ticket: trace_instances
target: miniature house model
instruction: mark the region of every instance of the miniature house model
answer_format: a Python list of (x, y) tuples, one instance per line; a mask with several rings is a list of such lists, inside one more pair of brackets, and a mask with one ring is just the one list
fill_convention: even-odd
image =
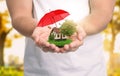
[(51, 32), (50, 35), (54, 35), (54, 40), (63, 40), (67, 39), (67, 36), (62, 34), (63, 33), (61, 33), (59, 28), (54, 27)]

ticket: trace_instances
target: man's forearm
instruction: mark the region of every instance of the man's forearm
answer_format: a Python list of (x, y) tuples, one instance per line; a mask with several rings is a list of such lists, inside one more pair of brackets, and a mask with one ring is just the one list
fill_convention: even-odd
[(12, 24), (15, 29), (23, 35), (26, 36), (30, 37), (32, 34), (34, 29), (35, 29), (37, 22), (35, 19), (27, 17), (18, 17), (14, 19), (12, 19)]
[(105, 28), (109, 22), (111, 20), (114, 7), (115, 3), (116, 0), (89, 0), (90, 4), (90, 14), (84, 19), (82, 19), (84, 20), (80, 22), (79, 25), (81, 25), (84, 29), (87, 34), (88, 35), (97, 34), (95, 33), (101, 32), (104, 28), (105, 30)]
[(93, 14), (95, 13), (91, 14), (83, 19), (84, 20), (80, 21), (79, 25), (82, 26), (85, 31), (87, 35), (90, 35), (98, 33), (105, 29), (107, 26), (107, 25), (111, 19), (112, 18), (112, 14), (105, 14), (99, 13), (101, 14)]
[(32, 33), (35, 27), (36, 23), (36, 22), (32, 17), (32, 11), (33, 7), (32, 0), (6, 0), (6, 2), (10, 15), (12, 20), (12, 24), (15, 29), (23, 35), (26, 36), (31, 36)]

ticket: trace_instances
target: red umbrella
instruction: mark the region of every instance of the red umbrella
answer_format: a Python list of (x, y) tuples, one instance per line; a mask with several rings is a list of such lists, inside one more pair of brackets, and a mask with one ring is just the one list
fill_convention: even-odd
[(37, 26), (41, 26), (41, 27), (45, 26), (56, 23), (56, 22), (61, 20), (68, 16), (70, 14), (68, 12), (60, 9), (56, 10), (55, 10), (45, 14), (40, 20)]

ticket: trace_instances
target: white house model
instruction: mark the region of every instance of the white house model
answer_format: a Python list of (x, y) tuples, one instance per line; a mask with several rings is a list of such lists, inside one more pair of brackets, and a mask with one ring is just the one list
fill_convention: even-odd
[(50, 35), (54, 35), (54, 40), (62, 40), (67, 39), (67, 36), (62, 34), (60, 31), (60, 29), (56, 27), (54, 27), (51, 32)]

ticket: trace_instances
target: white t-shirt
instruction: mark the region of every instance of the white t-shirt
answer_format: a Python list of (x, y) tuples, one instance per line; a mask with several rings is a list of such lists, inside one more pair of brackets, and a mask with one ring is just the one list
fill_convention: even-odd
[[(26, 42), (25, 57), (25, 65), (24, 63), (25, 71), (25, 76), (106, 76), (106, 70), (104, 60), (102, 45), (102, 38), (100, 34), (96, 34), (96, 35), (86, 37), (82, 46), (74, 52), (64, 53), (57, 53), (43, 52), (40, 48), (36, 46), (33, 40), (29, 38), (26, 38)], [(46, 13), (53, 10), (58, 9), (62, 9), (68, 11), (70, 14), (71, 15), (67, 17), (67, 19), (71, 19), (77, 22), (78, 21), (79, 21), (89, 14), (89, 0), (33, 0), (33, 6), (34, 4), (33, 11), (34, 17), (39, 21), (42, 17)]]

